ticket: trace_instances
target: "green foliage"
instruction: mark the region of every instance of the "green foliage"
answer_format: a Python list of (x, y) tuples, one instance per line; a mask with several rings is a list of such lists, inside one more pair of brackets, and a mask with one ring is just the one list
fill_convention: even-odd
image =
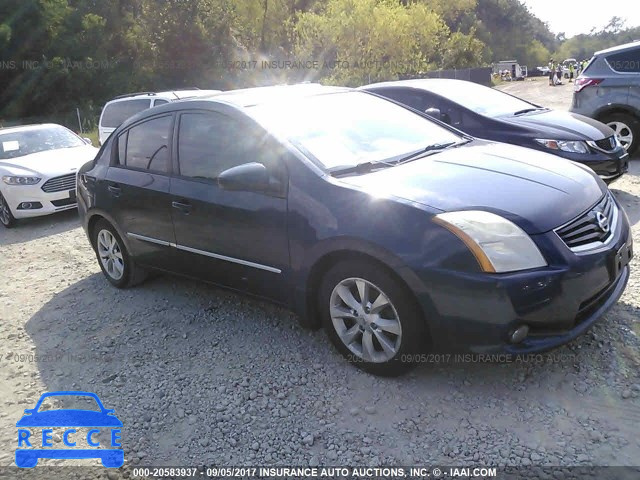
[(302, 13), (296, 25), (297, 40), (295, 53), (298, 58), (318, 60), (325, 68), (327, 81), (347, 85), (360, 85), (366, 82), (397, 78), (400, 74), (425, 70), (435, 66), (438, 50), (445, 40), (448, 32), (446, 25), (439, 16), (423, 4), (410, 4), (405, 6), (393, 0), (329, 0), (324, 11)]
[[(520, 0), (25, 0), (1, 0), (0, 5), (0, 120), (25, 117), (74, 118), (77, 106), (88, 118), (88, 124), (94, 124), (104, 102), (115, 95), (135, 91), (190, 87), (230, 89), (261, 84), (314, 80), (350, 85), (414, 75), (428, 70), (480, 66), (511, 57), (531, 67), (546, 63), (552, 51), (556, 57), (589, 57), (595, 50), (640, 37), (640, 29), (625, 29), (623, 20), (615, 16), (602, 31), (568, 39), (554, 36), (545, 24), (531, 14)], [(263, 61), (300, 61), (314, 64), (312, 69), (264, 68)]]
[(483, 58), (485, 48), (485, 44), (472, 35), (464, 34), (460, 32), (456, 32), (451, 34), (445, 43), (443, 49), (441, 66), (443, 69), (464, 68), (474, 67), (479, 65), (479, 59)]

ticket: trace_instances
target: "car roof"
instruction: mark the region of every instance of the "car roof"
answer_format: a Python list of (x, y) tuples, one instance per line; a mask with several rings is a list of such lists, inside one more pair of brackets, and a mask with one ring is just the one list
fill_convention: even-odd
[(227, 91), (208, 97), (202, 97), (190, 99), (190, 101), (209, 99), (230, 104), (239, 107), (247, 107), (277, 101), (288, 101), (310, 96), (350, 91), (354, 89), (343, 87), (336, 87), (324, 86), (319, 84), (305, 83), (306, 84), (282, 85), (250, 88)]
[(177, 90), (156, 92), (144, 92), (125, 94), (116, 97), (107, 102), (107, 104), (126, 101), (130, 100), (147, 99), (149, 100), (158, 98), (173, 101), (196, 97), (207, 96), (223, 92), (220, 90), (201, 90), (196, 88), (196, 89)]
[(640, 41), (637, 40), (632, 42), (616, 46), (598, 51), (593, 55), (598, 55), (612, 53), (629, 49), (640, 47)]
[(117, 131), (125, 129), (131, 125), (147, 118), (161, 114), (176, 112), (185, 108), (208, 108), (207, 105), (222, 104), (229, 108), (241, 110), (247, 107), (274, 102), (288, 103), (304, 97), (345, 92), (358, 91), (352, 88), (342, 87), (333, 87), (310, 83), (308, 84), (285, 85), (258, 87), (225, 91), (221, 93), (198, 97), (194, 97), (172, 102), (141, 111), (129, 118), (119, 126)]
[(406, 87), (434, 91), (434, 93), (438, 93), (442, 87), (449, 86), (453, 87), (457, 84), (463, 84), (468, 85), (469, 83), (473, 83), (474, 85), (483, 86), (466, 80), (450, 79), (426, 78), (428, 79), (419, 79), (403, 80), (383, 82), (362, 86), (358, 89), (364, 89), (386, 87)]

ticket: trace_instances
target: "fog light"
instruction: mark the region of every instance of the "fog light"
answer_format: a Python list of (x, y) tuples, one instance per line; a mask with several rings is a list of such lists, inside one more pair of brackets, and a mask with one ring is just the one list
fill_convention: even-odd
[(523, 325), (521, 326), (520, 326), (514, 330), (510, 337), (510, 342), (516, 344), (514, 343), (519, 343), (523, 341), (527, 336), (529, 331), (529, 327), (527, 325)]
[(18, 206), (18, 210), (27, 210), (38, 209), (42, 208), (42, 204), (39, 202), (23, 202)]

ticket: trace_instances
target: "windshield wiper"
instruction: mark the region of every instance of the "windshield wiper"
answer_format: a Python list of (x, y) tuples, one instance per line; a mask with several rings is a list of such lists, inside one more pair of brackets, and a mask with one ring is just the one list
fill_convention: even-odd
[(535, 111), (544, 111), (549, 109), (542, 107), (535, 107), (533, 108), (529, 108), (517, 111), (513, 113), (514, 116), (523, 115), (521, 114), (529, 113)]
[(430, 145), (424, 148), (410, 154), (398, 160), (397, 164), (403, 164), (410, 161), (415, 160), (431, 152), (436, 153), (452, 146), (457, 146), (466, 143), (471, 140), (467, 140), (460, 142), (454, 142), (438, 143)]
[(368, 173), (378, 168), (391, 167), (395, 165), (395, 163), (393, 163), (382, 161), (368, 161), (366, 162), (362, 162), (352, 166), (340, 166), (329, 169), (330, 175), (356, 173), (359, 174)]

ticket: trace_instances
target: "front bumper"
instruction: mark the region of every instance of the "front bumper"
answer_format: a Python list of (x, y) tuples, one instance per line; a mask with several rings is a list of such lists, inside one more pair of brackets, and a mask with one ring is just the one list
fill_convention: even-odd
[(609, 183), (619, 178), (628, 171), (629, 165), (629, 156), (622, 147), (618, 151), (610, 153), (599, 152), (595, 152), (587, 154), (575, 154), (567, 152), (556, 153), (557, 155), (570, 160), (575, 161), (591, 168), (605, 182)]
[[(549, 267), (522, 272), (503, 274), (469, 273), (431, 270), (419, 273), (424, 288), (416, 293), (427, 319), (433, 350), (438, 352), (455, 353), (459, 352), (525, 354), (542, 352), (569, 342), (586, 331), (616, 303), (625, 289), (630, 273), (628, 262), (633, 253), (629, 224), (625, 214), (621, 214), (613, 240), (603, 250), (578, 255), (571, 252), (553, 231), (535, 236), (535, 241), (548, 258)], [(529, 328), (529, 335), (518, 343), (510, 343), (511, 334), (523, 324)], [(619, 253), (623, 255), (624, 261), (617, 263)]]
[[(45, 182), (41, 180), (40, 184), (28, 186), (18, 186), (2, 185), (2, 193), (6, 200), (13, 215), (17, 219), (41, 216), (76, 208), (77, 204), (75, 189), (49, 193), (43, 191), (40, 186)], [(38, 204), (42, 207), (27, 209), (21, 207), (24, 203)]]

